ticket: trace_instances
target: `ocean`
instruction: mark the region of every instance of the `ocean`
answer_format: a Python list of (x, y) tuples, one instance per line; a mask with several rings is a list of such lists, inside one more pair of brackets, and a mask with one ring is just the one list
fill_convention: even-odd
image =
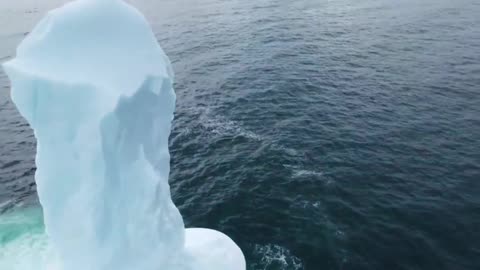
[[(249, 270), (480, 270), (480, 2), (475, 0), (334, 0), (203, 0), (130, 0), (132, 4), (145, 13), (160, 43), (172, 62), (176, 77), (177, 107), (170, 140), (171, 166), (170, 182), (173, 200), (182, 213), (187, 227), (205, 227), (217, 229), (229, 235), (244, 250)], [(35, 139), (32, 130), (19, 114), (10, 99), (8, 77), (0, 71), (0, 249), (22, 235), (40, 233), (43, 227), (34, 178)], [(15, 48), (47, 11), (67, 1), (57, 0), (5, 0), (0, 3), (0, 62), (14, 58)]]

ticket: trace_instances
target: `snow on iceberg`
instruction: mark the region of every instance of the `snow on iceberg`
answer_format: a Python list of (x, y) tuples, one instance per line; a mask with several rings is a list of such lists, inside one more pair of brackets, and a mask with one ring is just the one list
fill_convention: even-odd
[(56, 255), (55, 269), (72, 270), (184, 270), (246, 270), (245, 259), (240, 249), (229, 237), (217, 231), (197, 228), (185, 229), (181, 215), (171, 200), (168, 181), (170, 160), (168, 142), (175, 104), (175, 94), (172, 87), (173, 74), (169, 60), (158, 44), (145, 18), (136, 10), (120, 0), (77, 0), (48, 13), (18, 48), (16, 58), (3, 65), (12, 83), (12, 99), (21, 113), (31, 125), (37, 138), (36, 179), (38, 194), (44, 213), (44, 220), (49, 243)]

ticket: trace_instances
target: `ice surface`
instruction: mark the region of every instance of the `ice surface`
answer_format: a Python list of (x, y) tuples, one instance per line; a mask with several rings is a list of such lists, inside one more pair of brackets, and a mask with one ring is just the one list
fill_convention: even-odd
[[(48, 268), (47, 265), (55, 265), (55, 269), (72, 270), (174, 270), (178, 269), (215, 270), (245, 270), (245, 260), (241, 251), (232, 240), (220, 232), (204, 229), (185, 229), (181, 215), (171, 200), (168, 181), (170, 160), (168, 142), (175, 104), (175, 96), (172, 85), (173, 75), (169, 60), (158, 44), (147, 22), (139, 12), (121, 0), (77, 0), (49, 13), (18, 47), (16, 58), (6, 63), (4, 67), (12, 83), (12, 99), (21, 113), (31, 125), (37, 138), (36, 175), (37, 190), (43, 210), (48, 244), (55, 256), (49, 256), (53, 262), (39, 262), (38, 269)], [(27, 269), (13, 264), (9, 269)]]

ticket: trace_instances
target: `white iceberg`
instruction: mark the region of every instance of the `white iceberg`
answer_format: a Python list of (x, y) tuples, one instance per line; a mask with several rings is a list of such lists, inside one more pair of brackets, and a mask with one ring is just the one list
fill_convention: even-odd
[[(62, 270), (246, 270), (243, 253), (230, 238), (218, 231), (195, 228), (186, 230), (181, 216), (171, 199), (168, 181), (170, 160), (168, 141), (175, 104), (175, 94), (172, 86), (173, 74), (169, 60), (158, 44), (146, 20), (137, 10), (120, 0), (78, 0), (50, 12), (27, 37), (18, 48), (16, 58), (3, 65), (12, 83), (12, 100), (33, 128), (37, 141), (36, 172), (35, 176), (39, 198), (44, 212), (44, 218), (49, 244), (56, 256), (50, 257), (55, 262), (38, 262)], [(49, 267), (37, 265), (39, 270)]]

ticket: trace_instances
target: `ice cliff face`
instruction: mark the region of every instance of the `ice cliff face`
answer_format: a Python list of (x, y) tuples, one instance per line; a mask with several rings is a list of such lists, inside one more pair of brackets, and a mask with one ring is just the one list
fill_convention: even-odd
[(18, 48), (16, 58), (3, 65), (12, 82), (12, 99), (33, 129), (37, 139), (36, 174), (37, 191), (44, 211), (44, 219), (49, 240), (58, 258), (59, 269), (69, 270), (128, 270), (188, 269), (211, 270), (245, 270), (245, 260), (240, 250), (227, 236), (215, 231), (203, 229), (185, 229), (181, 215), (171, 200), (168, 181), (170, 160), (168, 142), (175, 104), (175, 96), (172, 85), (173, 75), (169, 60), (158, 44), (147, 22), (137, 10), (119, 0), (78, 0), (51, 12), (44, 18)]

